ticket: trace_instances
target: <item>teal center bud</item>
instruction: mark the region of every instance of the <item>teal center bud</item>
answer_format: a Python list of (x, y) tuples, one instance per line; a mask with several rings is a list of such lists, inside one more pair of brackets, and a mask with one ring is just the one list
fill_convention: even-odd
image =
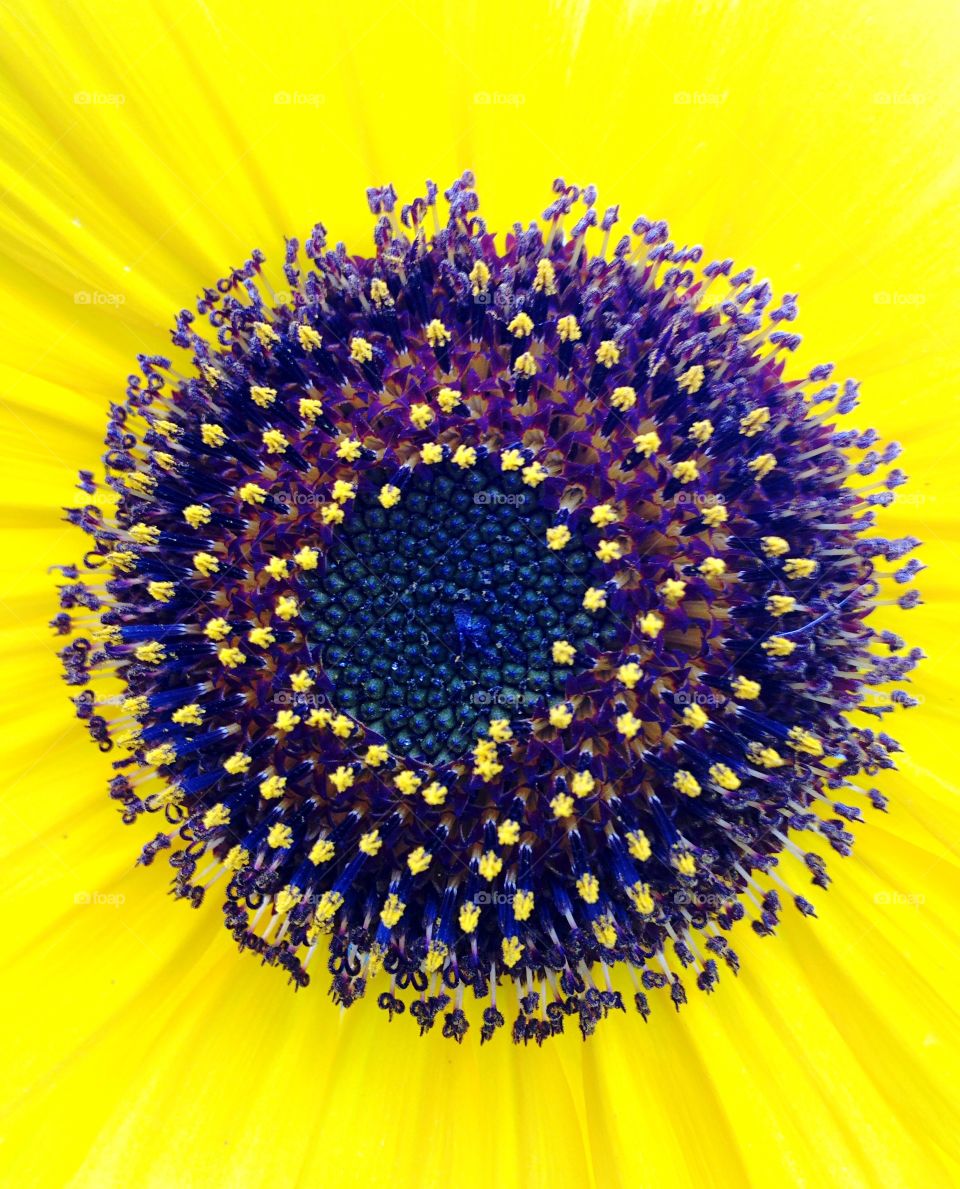
[[(591, 613), (582, 608), (586, 588), (604, 583), (599, 561), (575, 534), (562, 550), (550, 549), (545, 532), (556, 518), (543, 507), (539, 495), (518, 478), (483, 463), (466, 472), (447, 463), (414, 471), (406, 481), (374, 473), (350, 506), (322, 572), (313, 577), (307, 615), (321, 666), (332, 682), (333, 702), (383, 738), (395, 753), (437, 765), (464, 755), (492, 717), (529, 719), (536, 705), (562, 697), (568, 680), (586, 666), (591, 648), (611, 649), (621, 635), (615, 618), (605, 609)], [(377, 500), (381, 485), (403, 482), (401, 502), (387, 510)], [(557, 665), (552, 654), (554, 641), (563, 639), (577, 649), (573, 665)]]

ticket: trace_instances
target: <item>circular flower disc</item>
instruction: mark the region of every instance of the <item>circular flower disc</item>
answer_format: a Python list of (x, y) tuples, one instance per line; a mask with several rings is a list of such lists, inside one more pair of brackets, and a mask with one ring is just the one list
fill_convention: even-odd
[(826, 865), (802, 837), (816, 832), (844, 856), (863, 802), (883, 809), (883, 795), (858, 778), (892, 766), (893, 739), (850, 721), (857, 707), (881, 717), (910, 698), (898, 686), (921, 655), (866, 621), (879, 600), (878, 557), (907, 585), (921, 566), (903, 558), (918, 542), (873, 535), (874, 511), (904, 478), (874, 433), (837, 428), (857, 402), (856, 385), (832, 383), (829, 364), (786, 379), (796, 304), (726, 261), (702, 265), (700, 248), (677, 248), (662, 223), (641, 219), (618, 241), (616, 207), (597, 217), (595, 191), (558, 183), (541, 223), (513, 229), (501, 252), (480, 217), (470, 174), (450, 187), (443, 225), (436, 190), (401, 208), (391, 187), (370, 191), (376, 254), (353, 258), (318, 225), (304, 245), (287, 241), (285, 294), (270, 291), (258, 252), (178, 317), (173, 338), (182, 360), (146, 357), (108, 423), (105, 491), (81, 475), (92, 502), (70, 515), (93, 539), (82, 569), (66, 567), (57, 630), (72, 637), (61, 652), (69, 684), (83, 686), (76, 708), (103, 749), (122, 748), (109, 789), (128, 823), (147, 813), (163, 819), (141, 861), (168, 852), (176, 894), (197, 905), (215, 886), (234, 939), (303, 987), (326, 964), (339, 1004), (365, 997), (460, 1041), (474, 1017), (485, 1040), (512, 1015), (513, 1039), (543, 1041), (572, 1017), (585, 1036), (628, 995), (645, 1018), (657, 988), (680, 1007), (691, 983), (707, 993), (738, 961), (727, 934), (745, 914), (760, 934), (774, 930), (784, 896), (806, 915), (813, 906), (776, 873), (782, 851), (803, 857), (814, 884), (827, 885)]

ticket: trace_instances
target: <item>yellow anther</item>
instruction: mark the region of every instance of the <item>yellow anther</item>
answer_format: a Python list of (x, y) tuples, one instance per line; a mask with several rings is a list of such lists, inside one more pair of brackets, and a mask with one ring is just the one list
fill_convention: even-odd
[(548, 472), (539, 462), (535, 461), (524, 467), (522, 471), (522, 479), (524, 484), (531, 487), (538, 487), (548, 476)]
[(327, 890), (320, 897), (314, 917), (315, 921), (319, 926), (332, 919), (343, 904), (343, 895), (335, 890)]
[(563, 703), (549, 707), (549, 721), (552, 726), (559, 729), (564, 729), (569, 726), (573, 719), (573, 712), (569, 704)]
[(322, 344), (322, 336), (317, 332), (315, 328), (305, 324), (300, 324), (297, 328), (297, 335), (299, 343), (302, 349), (308, 353), (319, 348)]
[(465, 933), (469, 934), (475, 931), (480, 915), (480, 907), (473, 903), (465, 903), (460, 907), (458, 915), (458, 922), (461, 930)]
[(703, 366), (699, 364), (695, 364), (688, 368), (677, 380), (677, 385), (679, 389), (693, 395), (698, 392), (702, 386), (705, 376), (705, 370)]
[(641, 729), (642, 725), (642, 721), (635, 717), (632, 712), (626, 711), (617, 717), (616, 722), (616, 726), (619, 733), (628, 739), (633, 739)]
[(705, 445), (713, 435), (714, 429), (712, 423), (708, 420), (698, 420), (690, 427), (689, 436), (700, 445)]
[(341, 765), (328, 775), (330, 782), (338, 792), (342, 793), (352, 787), (355, 781), (355, 776), (351, 767), (345, 765)]
[(616, 674), (618, 680), (628, 689), (634, 689), (642, 677), (643, 673), (641, 668), (635, 661), (630, 661), (618, 667)]
[(675, 464), (671, 471), (673, 478), (682, 484), (687, 484), (695, 481), (699, 475), (699, 471), (696, 462), (691, 459), (685, 459)]
[(291, 685), (295, 692), (305, 693), (309, 691), (315, 683), (314, 678), (306, 670), (302, 670), (295, 673), (291, 676)]
[(777, 750), (769, 746), (764, 746), (755, 742), (748, 748), (748, 755), (751, 762), (768, 769), (774, 769), (783, 766), (786, 761), (782, 758)]
[(641, 830), (636, 830), (627, 833), (626, 838), (629, 852), (634, 859), (641, 862), (646, 861), (650, 856), (652, 852), (652, 847), (646, 834)]
[(158, 419), (153, 422), (153, 428), (164, 437), (170, 440), (174, 439), (180, 435), (182, 431), (180, 426), (173, 422), (167, 419)]
[(262, 505), (266, 500), (268, 493), (255, 482), (251, 481), (243, 485), (238, 490), (238, 495), (243, 502), (255, 505)]
[(406, 795), (413, 795), (422, 783), (422, 779), (415, 773), (409, 770), (405, 770), (398, 773), (394, 779), (394, 785), (401, 794)]
[(778, 557), (788, 552), (789, 548), (788, 542), (781, 537), (775, 536), (765, 536), (761, 538), (761, 547), (763, 551), (767, 556)]
[(650, 915), (654, 910), (654, 901), (649, 891), (649, 886), (641, 881), (637, 881), (627, 889), (628, 895), (636, 911), (642, 915)]
[(263, 443), (269, 454), (283, 454), (289, 445), (289, 441), (283, 433), (276, 429), (271, 429), (263, 432), (262, 437)]
[(385, 279), (375, 277), (371, 280), (369, 290), (371, 300), (378, 306), (390, 299), (390, 291)]
[(793, 596), (776, 594), (778, 595), (771, 595), (766, 601), (766, 608), (774, 617), (780, 617), (793, 611), (796, 606), (796, 600)]
[(392, 928), (398, 923), (402, 916), (406, 906), (395, 893), (391, 893), (387, 897), (383, 908), (380, 913), (380, 918), (383, 924), (388, 928)]
[(714, 528), (718, 527), (726, 522), (728, 518), (727, 508), (721, 504), (712, 504), (704, 509), (702, 513), (702, 518), (707, 527)]
[(568, 817), (572, 815), (574, 806), (574, 800), (569, 794), (559, 793), (550, 800), (550, 807), (552, 812), (556, 818), (560, 819)]
[(576, 654), (576, 648), (566, 640), (561, 639), (553, 642), (552, 647), (552, 656), (554, 663), (558, 664), (569, 665), (573, 664)]
[(636, 404), (637, 399), (635, 389), (631, 386), (618, 386), (613, 391), (610, 397), (610, 402), (612, 406), (622, 412), (626, 412)]
[(312, 426), (321, 415), (323, 411), (323, 407), (322, 402), (314, 398), (301, 398), (298, 403), (298, 410), (301, 417), (307, 425)]
[(230, 819), (230, 812), (227, 806), (222, 803), (218, 803), (211, 807), (205, 814), (203, 818), (203, 825), (205, 829), (212, 829), (229, 823)]
[(285, 776), (274, 774), (262, 780), (259, 784), (259, 791), (262, 797), (267, 800), (279, 798), (283, 796), (286, 790), (287, 780)]
[(739, 424), (740, 433), (744, 436), (749, 437), (755, 436), (769, 423), (771, 415), (769, 409), (765, 407), (760, 407), (752, 410), (741, 418)]
[(287, 885), (277, 894), (274, 903), (274, 909), (280, 915), (286, 914), (302, 900), (302, 893), (297, 889), (291, 885)]
[(531, 352), (527, 351), (519, 355), (514, 362), (513, 367), (516, 373), (530, 378), (537, 374), (538, 370), (537, 362)]
[(422, 462), (427, 465), (438, 463), (443, 459), (443, 447), (438, 443), (425, 443), (420, 452), (420, 457)]
[(382, 847), (383, 842), (378, 829), (375, 828), (361, 836), (358, 845), (361, 852), (369, 856), (376, 856)]
[(175, 460), (173, 456), (167, 452), (155, 451), (152, 454), (153, 461), (164, 470), (170, 470), (174, 467)]
[(256, 322), (253, 328), (257, 338), (264, 348), (268, 348), (280, 341), (279, 337), (267, 322)]
[(719, 763), (714, 763), (709, 770), (709, 774), (712, 781), (722, 788), (728, 791), (735, 791), (741, 786), (741, 782), (732, 769), (726, 765)]
[(558, 551), (562, 549), (568, 544), (571, 539), (571, 534), (569, 529), (565, 524), (552, 526), (546, 530), (546, 539), (549, 549)]
[(316, 841), (310, 851), (308, 857), (309, 861), (316, 866), (328, 861), (333, 858), (336, 849), (334, 844), (330, 839), (324, 838)]
[(788, 577), (792, 579), (805, 579), (813, 576), (817, 569), (817, 562), (811, 558), (788, 558), (784, 564), (784, 570)]
[(605, 947), (612, 949), (617, 943), (617, 934), (615, 918), (610, 914), (604, 914), (592, 922), (592, 932), (599, 943)]
[(515, 845), (519, 839), (521, 830), (520, 823), (511, 819), (507, 819), (498, 825), (497, 833), (498, 841), (502, 846), (508, 846)]
[(685, 594), (686, 588), (686, 582), (678, 579), (671, 578), (664, 581), (658, 589), (665, 602), (666, 606), (672, 608), (677, 606), (682, 600)]
[(593, 507), (590, 518), (591, 524), (600, 527), (605, 527), (617, 522), (619, 517), (614, 507), (609, 504), (598, 504)]
[(489, 267), (482, 260), (477, 260), (474, 264), (469, 274), (469, 278), (472, 284), (472, 292), (476, 296), (486, 292), (491, 276)]
[(378, 494), (378, 502), (386, 509), (392, 508), (401, 501), (401, 491), (398, 487), (388, 484), (383, 486)]
[(226, 771), (231, 774), (238, 774), (245, 773), (250, 767), (252, 762), (251, 757), (241, 752), (236, 752), (224, 761), (223, 766)]
[(253, 402), (261, 408), (267, 408), (275, 402), (277, 395), (276, 390), (270, 387), (258, 386), (251, 386), (250, 391), (250, 396)]
[(823, 747), (819, 740), (810, 732), (799, 726), (794, 726), (788, 734), (788, 741), (791, 747), (815, 758), (823, 756)]
[(594, 612), (607, 607), (607, 592), (602, 588), (590, 587), (585, 591), (582, 602), (583, 607), (588, 611)]
[(659, 434), (655, 431), (649, 431), (635, 436), (633, 440), (633, 447), (646, 458), (650, 457), (661, 447), (661, 440)]
[(549, 295), (554, 295), (557, 291), (554, 266), (550, 260), (543, 258), (538, 262), (536, 274), (533, 283), (534, 290)]
[(601, 561), (605, 563), (618, 560), (622, 557), (622, 547), (618, 541), (614, 540), (601, 540), (595, 552), (596, 557)]
[(600, 343), (595, 356), (597, 363), (610, 368), (620, 361), (620, 349), (614, 340), (605, 340)]
[(295, 726), (301, 722), (301, 717), (289, 709), (285, 709), (278, 712), (274, 722), (274, 729), (278, 734), (283, 735), (288, 733), (293, 730)]
[(261, 648), (265, 648), (275, 643), (276, 637), (271, 627), (259, 626), (250, 630), (248, 634), (249, 641), (255, 646)]
[(676, 868), (680, 874), (687, 876), (692, 876), (697, 872), (696, 863), (692, 855), (687, 851), (676, 856), (674, 862)]
[(321, 518), (324, 524), (341, 524), (345, 517), (344, 509), (338, 504), (334, 503), (323, 506), (320, 510)]
[(502, 452), (500, 457), (501, 463), (501, 470), (509, 472), (519, 470), (524, 464), (524, 456), (518, 449), (509, 449)]
[(372, 744), (367, 749), (363, 757), (365, 763), (370, 767), (375, 769), (380, 767), (387, 762), (389, 754), (387, 746), (383, 744)]
[(150, 710), (149, 699), (144, 695), (136, 695), (123, 698), (121, 704), (121, 708), (124, 713), (137, 718), (141, 718), (146, 716)]
[(331, 489), (331, 497), (337, 504), (342, 504), (354, 499), (356, 494), (356, 486), (348, 481), (341, 479), (337, 479), (334, 483)]
[(183, 509), (183, 516), (190, 527), (196, 529), (210, 522), (212, 515), (211, 510), (206, 506), (202, 504), (192, 504)]
[(201, 725), (203, 718), (203, 709), (198, 703), (190, 703), (175, 710), (172, 715), (172, 721), (179, 725)]
[(426, 974), (433, 974), (440, 970), (443, 966), (447, 958), (449, 951), (447, 946), (441, 942), (434, 940), (430, 942), (430, 947), (423, 964), (423, 969)]
[(480, 875), (489, 882), (496, 878), (503, 866), (503, 860), (492, 850), (487, 850), (481, 857), (479, 861), (478, 868)]
[(726, 571), (726, 564), (722, 558), (713, 556), (705, 559), (698, 568), (700, 573), (707, 578), (712, 578), (721, 577)]
[(149, 582), (147, 587), (148, 593), (153, 600), (163, 603), (168, 602), (173, 596), (175, 592), (175, 587), (172, 581), (154, 580)]
[(229, 635), (231, 630), (229, 623), (222, 617), (217, 617), (208, 621), (203, 630), (204, 634), (210, 639), (217, 642), (221, 641)]
[(227, 439), (226, 431), (219, 424), (213, 423), (201, 423), (201, 436), (205, 445), (211, 448), (218, 448), (223, 446)]
[(694, 703), (684, 707), (682, 716), (684, 724), (695, 730), (702, 729), (709, 721), (709, 717), (699, 704)]
[(344, 461), (352, 463), (360, 457), (363, 449), (362, 444), (359, 440), (350, 438), (341, 438), (336, 448), (336, 453), (337, 457)]
[(219, 560), (213, 555), (207, 552), (198, 552), (193, 557), (193, 565), (195, 570), (204, 577), (208, 577), (214, 574), (219, 570), (220, 566)]
[(582, 336), (581, 328), (575, 316), (571, 315), (566, 315), (557, 320), (557, 329), (559, 338), (563, 342), (575, 342), (580, 340)]
[(684, 770), (680, 770), (675, 773), (672, 784), (675, 789), (685, 796), (693, 798), (699, 796), (701, 792), (701, 787), (699, 783), (689, 771)]
[(151, 491), (156, 486), (156, 481), (152, 474), (137, 471), (133, 471), (124, 475), (123, 482), (127, 488), (141, 495), (145, 495)]
[(654, 639), (663, 629), (665, 621), (657, 612), (651, 611), (644, 614), (638, 621), (638, 625), (642, 634)]
[(224, 865), (229, 870), (236, 871), (240, 870), (248, 865), (250, 860), (249, 852), (245, 850), (241, 845), (235, 845), (224, 858)]
[(134, 653), (136, 659), (142, 662), (150, 664), (158, 664), (166, 658), (166, 654), (165, 649), (162, 643), (158, 641), (151, 641), (140, 644), (135, 648)]
[(244, 655), (240, 649), (236, 647), (227, 646), (219, 650), (217, 654), (219, 660), (222, 665), (227, 668), (235, 668), (242, 663), (244, 659)]
[(370, 342), (360, 336), (356, 336), (350, 342), (350, 354), (352, 361), (360, 363), (369, 362), (373, 357), (373, 349)]
[(412, 405), (410, 409), (410, 421), (416, 428), (421, 430), (433, 422), (435, 418), (435, 413), (429, 405), (421, 403)]
[(313, 708), (307, 718), (306, 725), (313, 728), (323, 729), (328, 727), (333, 716), (332, 711), (325, 707)]
[(427, 325), (425, 329), (425, 335), (428, 342), (432, 347), (442, 346), (450, 342), (452, 335), (440, 319), (433, 319)]
[(573, 777), (571, 783), (571, 790), (575, 797), (579, 799), (589, 795), (596, 787), (596, 780), (590, 771), (579, 771)]
[(147, 751), (144, 758), (146, 763), (151, 766), (158, 767), (172, 763), (176, 758), (176, 749), (171, 743), (163, 743)]
[(769, 452), (759, 456), (748, 463), (748, 468), (758, 480), (763, 478), (776, 468), (777, 462), (776, 457)]
[(462, 396), (459, 391), (450, 387), (442, 387), (438, 393), (437, 398), (437, 402), (444, 413), (449, 414), (462, 402)]
[(158, 542), (160, 535), (160, 529), (156, 526), (152, 526), (140, 522), (130, 527), (130, 534), (137, 544), (150, 546), (154, 545)]
[(297, 599), (292, 596), (283, 596), (277, 600), (275, 608), (276, 615), (282, 620), (286, 622), (295, 617), (299, 611), (299, 605)]
[(425, 850), (424, 846), (419, 846), (412, 851), (407, 857), (407, 865), (411, 873), (415, 875), (424, 872), (429, 868), (432, 858), (431, 853)]
[(499, 743), (508, 741), (514, 736), (510, 724), (509, 719), (502, 718), (491, 720), (489, 727), (489, 734), (492, 739)]
[(435, 781), (424, 787), (422, 794), (425, 802), (432, 807), (436, 807), (442, 805), (445, 801), (447, 794), (447, 790), (445, 786), (439, 782)]
[(519, 962), (525, 947), (517, 937), (513, 936), (503, 939), (501, 947), (502, 960), (504, 965), (508, 968), (512, 968)]
[(452, 460), (454, 464), (462, 469), (469, 469), (475, 465), (477, 460), (477, 453), (474, 447), (460, 444), (454, 453)]
[(353, 720), (344, 714), (340, 713), (333, 717), (330, 723), (330, 728), (333, 734), (338, 737), (344, 739), (349, 737), (353, 731), (354, 727)]
[(759, 697), (761, 690), (761, 686), (759, 682), (750, 679), (742, 675), (737, 675), (730, 684), (735, 697), (745, 701), (754, 700)]
[(524, 312), (519, 312), (511, 321), (508, 325), (508, 330), (515, 338), (521, 338), (529, 336), (534, 328), (534, 324), (529, 315)]
[(790, 656), (796, 647), (796, 643), (781, 636), (771, 636), (768, 640), (764, 641), (761, 646), (766, 653), (770, 656), (781, 658)]
[(535, 897), (533, 892), (528, 890), (521, 890), (514, 893), (513, 905), (514, 918), (518, 921), (525, 921), (529, 919), (532, 914), (535, 902)]
[(579, 895), (584, 902), (590, 904), (596, 903), (599, 898), (600, 887), (598, 879), (591, 873), (586, 873), (576, 881), (576, 889)]
[(311, 571), (317, 568), (319, 556), (319, 551), (313, 547), (304, 546), (298, 552), (293, 555), (293, 561), (302, 571)]

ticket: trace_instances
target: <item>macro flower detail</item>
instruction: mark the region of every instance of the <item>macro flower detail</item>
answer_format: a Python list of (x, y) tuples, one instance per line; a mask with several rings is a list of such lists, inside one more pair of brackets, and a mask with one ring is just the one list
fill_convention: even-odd
[(822, 848), (848, 856), (863, 806), (885, 807), (869, 778), (893, 765), (897, 744), (881, 727), (894, 708), (913, 701), (903, 687), (921, 652), (867, 621), (878, 605), (916, 606), (917, 539), (879, 536), (874, 520), (902, 482), (897, 446), (841, 424), (858, 402), (854, 382), (834, 383), (829, 364), (788, 379), (797, 304), (726, 260), (703, 265), (701, 249), (675, 246), (664, 223), (639, 219), (617, 240), (618, 208), (597, 214), (595, 190), (558, 183), (541, 222), (514, 228), (501, 252), (481, 217), (469, 173), (448, 189), (442, 218), (437, 188), (401, 207), (392, 188), (369, 190), (376, 254), (355, 258), (318, 223), (305, 243), (287, 241), (284, 294), (275, 298), (258, 251), (176, 318), (173, 359), (146, 355), (107, 428), (104, 487), (81, 475), (90, 502), (68, 515), (93, 540), (82, 567), (66, 567), (56, 631), (72, 637), (60, 653), (79, 713), (103, 751), (120, 750), (109, 789), (126, 822), (160, 817), (141, 861), (169, 852), (176, 895), (198, 905), (216, 885), (233, 938), (302, 987), (326, 964), (338, 1004), (365, 998), (460, 1042), (475, 1020), (483, 1040), (510, 1021), (514, 1041), (544, 1041), (573, 1019), (585, 1037), (628, 997), (645, 1019), (655, 994), (679, 1006), (740, 966), (730, 931), (744, 917), (761, 936), (774, 932), (784, 899), (809, 916), (814, 905), (777, 870), (781, 854), (798, 856), (818, 888), (830, 882)]

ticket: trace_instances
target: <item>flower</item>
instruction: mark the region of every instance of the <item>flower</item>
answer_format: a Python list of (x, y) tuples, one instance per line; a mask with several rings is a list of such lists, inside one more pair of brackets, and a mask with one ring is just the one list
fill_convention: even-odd
[[(950, 1183), (957, 1154), (952, 1055), (956, 1050), (956, 797), (951, 753), (956, 472), (949, 430), (957, 333), (950, 261), (956, 253), (950, 117), (956, 93), (954, 30), (942, 5), (807, 6), (802, 20), (780, 3), (705, 11), (689, 5), (458, 8), (413, 21), (410, 7), (298, 10), (293, 26), (267, 6), (209, 0), (196, 20), (165, 1), (132, 11), (89, 0), (79, 21), (43, 0), (0, 16), (8, 46), (2, 223), (8, 268), (3, 337), (4, 632), (4, 1019), (4, 1170), (28, 1184), (323, 1182), (335, 1166), (362, 1183), (431, 1184), (455, 1173), (463, 1184), (830, 1182), (839, 1166), (853, 1183)], [(229, 933), (215, 925), (225, 874), (193, 914), (168, 903), (165, 855), (146, 870), (129, 862), (138, 845), (167, 825), (153, 814), (122, 830), (103, 801), (103, 778), (122, 751), (102, 755), (68, 722), (44, 625), (50, 617), (49, 565), (82, 552), (81, 534), (60, 524), (61, 508), (76, 503), (75, 473), (98, 455), (104, 414), (139, 352), (164, 351), (169, 314), (255, 242), (270, 252), (264, 271), (278, 296), (287, 289), (276, 241), (319, 212), (350, 254), (369, 252), (358, 189), (372, 176), (417, 179), (462, 157), (475, 162), (491, 229), (540, 210), (543, 183), (558, 168), (595, 179), (629, 222), (640, 211), (668, 214), (674, 234), (750, 263), (801, 299), (804, 342), (787, 364), (794, 377), (822, 357), (863, 380), (863, 417), (905, 444), (912, 482), (881, 521), (887, 534), (924, 537), (924, 605), (909, 615), (909, 637), (930, 655), (916, 675), (924, 712), (893, 716), (887, 729), (903, 741), (889, 814), (873, 817), (826, 895), (814, 887), (815, 925), (787, 913), (777, 941), (737, 928), (742, 974), (679, 1012), (617, 1013), (587, 1045), (569, 1020), (566, 1037), (529, 1051), (419, 1037), (406, 1019), (388, 1028), (372, 1005), (329, 1011), (320, 945), (310, 992), (292, 995), (277, 971), (236, 955)], [(801, 861), (784, 852), (776, 870), (790, 882), (805, 880)], [(498, 1004), (513, 1019), (513, 982), (499, 988)], [(318, 52), (290, 57), (291, 33)], [(623, 963), (610, 976), (630, 1001)], [(871, 620), (899, 630), (893, 607)], [(417, 112), (400, 133), (394, 111)]]
[[(109, 785), (127, 820), (162, 810), (169, 825), (142, 848), (143, 863), (168, 850), (176, 895), (198, 906), (212, 876), (226, 871), (224, 919), (236, 942), (304, 987), (320, 934), (329, 935), (332, 998), (347, 1007), (364, 997), (459, 1042), (472, 1025), (463, 995), (477, 998), (481, 1041), (506, 1024), (494, 986), (515, 976), (527, 982), (510, 1029), (514, 1040), (544, 1042), (573, 1018), (585, 1038), (625, 999), (599, 972), (623, 963), (634, 981), (633, 1006), (646, 1019), (658, 993), (678, 1007), (740, 967), (733, 926), (746, 916), (759, 935), (775, 932), (785, 900), (809, 917), (814, 903), (774, 869), (783, 850), (801, 857), (815, 886), (831, 878), (816, 840), (847, 856), (864, 808), (885, 809), (885, 795), (854, 780), (893, 767), (898, 745), (881, 727), (922, 653), (868, 621), (882, 598), (876, 559), (895, 566), (901, 609), (917, 606), (915, 538), (879, 536), (874, 519), (903, 482), (898, 445), (838, 423), (858, 405), (858, 387), (821, 364), (791, 379), (784, 361), (798, 346), (796, 302), (727, 260), (704, 263), (702, 249), (675, 246), (664, 223), (636, 219), (608, 256), (587, 249), (586, 230), (617, 226), (618, 207), (597, 214), (595, 189), (557, 183), (542, 220), (498, 249), (480, 219), (472, 174), (449, 187), (400, 206), (392, 186), (368, 190), (377, 253), (365, 258), (326, 252), (323, 232), (286, 244), (287, 300), (275, 304), (261, 285), (260, 252), (177, 321), (174, 345), (190, 354), (194, 373), (182, 379), (164, 357), (147, 357), (107, 428), (106, 485), (115, 502), (89, 502), (69, 515), (93, 540), (82, 570), (69, 570), (58, 620), (66, 676), (95, 740), (130, 752)], [(97, 684), (109, 673), (137, 703), (132, 721)], [(875, 715), (876, 729), (852, 722), (856, 709)]]

